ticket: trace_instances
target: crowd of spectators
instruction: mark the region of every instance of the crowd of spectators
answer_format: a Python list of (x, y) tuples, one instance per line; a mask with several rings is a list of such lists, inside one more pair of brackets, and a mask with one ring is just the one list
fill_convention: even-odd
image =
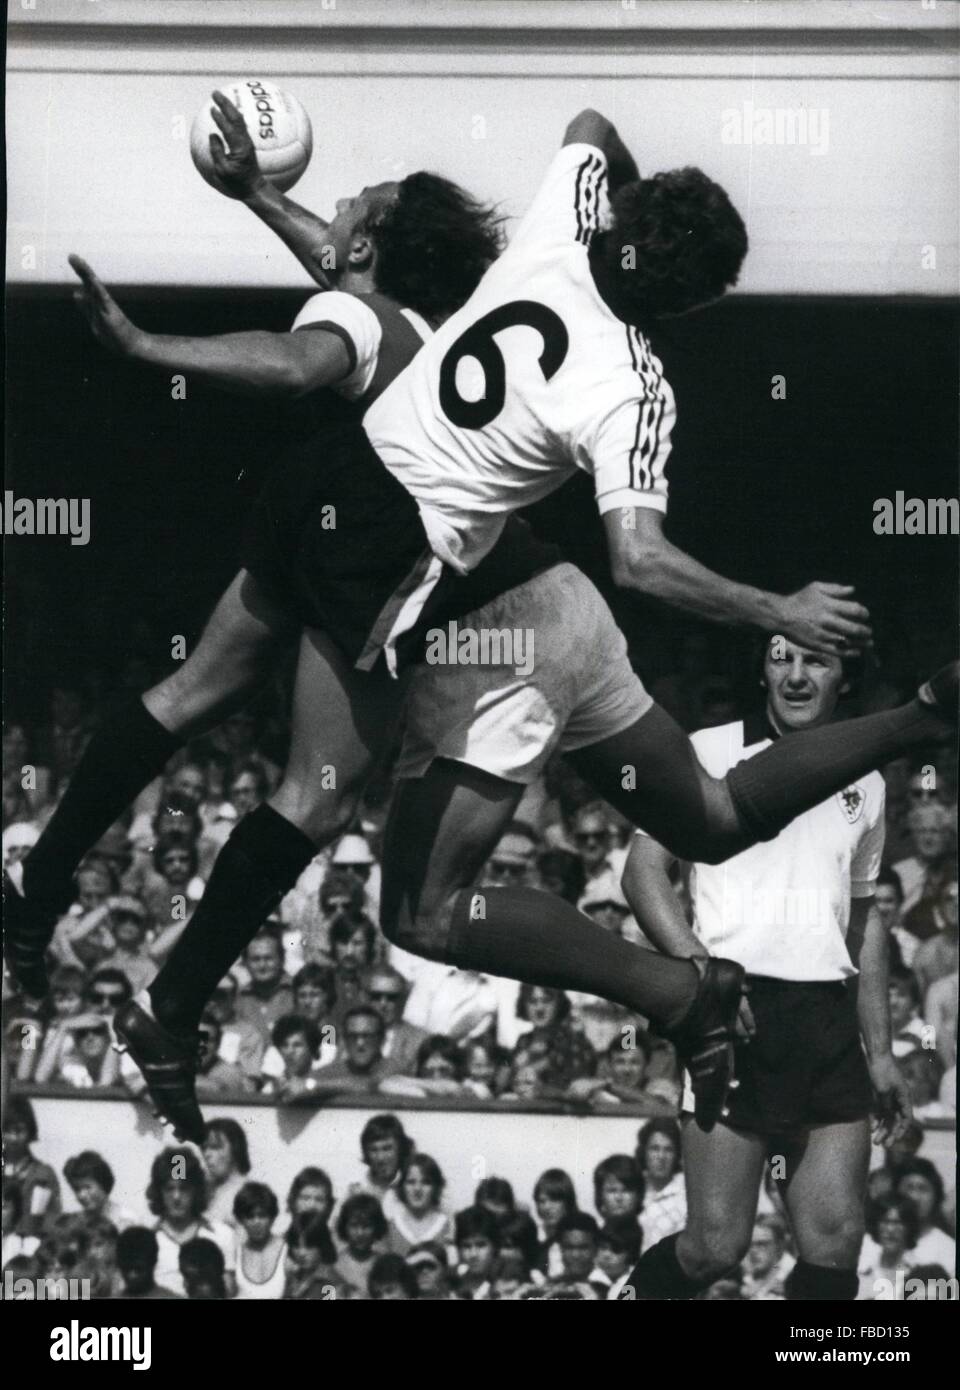
[[(681, 1081), (673, 1049), (641, 1018), (603, 1000), (461, 971), (408, 955), (386, 942), (378, 926), (381, 837), (389, 799), (387, 778), (379, 778), (353, 830), (317, 856), (218, 989), (202, 1019), (198, 1087), (201, 1102), (263, 1097), (278, 1105), (316, 1105), (343, 1095), (388, 1108), (391, 1095), (445, 1105), (635, 1114), (652, 1118), (637, 1157), (612, 1156), (598, 1179), (596, 1217), (577, 1210), (570, 1179), (557, 1169), (543, 1175), (528, 1210), (515, 1203), (508, 1174), (460, 1214), (443, 1208), (444, 1176), (433, 1157), (415, 1153), (404, 1136), (390, 1179), (335, 1196), (320, 1169), (282, 1204), (266, 1169), (251, 1172), (223, 1123), (212, 1127), (202, 1162), (188, 1149), (189, 1198), (183, 1211), (167, 1196), (161, 1164), (149, 1185), (155, 1231), (110, 1207), (110, 1172), (96, 1154), (82, 1154), (66, 1177), (83, 1211), (64, 1217), (54, 1199), (38, 1225), (28, 1189), (42, 1163), (11, 1147), (5, 1123), (4, 1258), (55, 1270), (75, 1261), (130, 1297), (162, 1296), (156, 1288), (199, 1296), (329, 1297), (330, 1288), (360, 1296), (493, 1297), (608, 1296), (640, 1248), (682, 1226), (685, 1199), (675, 1132)], [(246, 710), (180, 754), (103, 838), (76, 873), (76, 899), (55, 930), (50, 999), (40, 1011), (5, 990), (4, 1037), (7, 1063), (17, 1088), (55, 1086), (85, 1093), (142, 1096), (140, 1073), (111, 1047), (113, 1013), (149, 983), (199, 902), (215, 856), (237, 820), (267, 797), (280, 776), (283, 742), (277, 719)], [(875, 902), (890, 930), (890, 998), (895, 1050), (921, 1123), (955, 1116), (958, 949), (955, 785), (949, 755), (934, 749), (922, 760), (889, 765), (887, 851)], [(619, 884), (632, 829), (559, 762), (526, 795), (483, 871), (481, 883), (537, 886), (578, 905), (605, 929), (646, 946)], [(27, 853), (52, 812), (96, 722), (83, 688), (55, 689), (44, 722), (6, 724), (3, 737), (3, 865)], [(950, 1202), (924, 1167), (922, 1127), (916, 1127), (910, 1151), (873, 1173), (864, 1272), (900, 1264), (946, 1264)], [(688, 724), (722, 723), (736, 715), (729, 677), (713, 670), (695, 641), (675, 674), (656, 683), (656, 696)], [(772, 1185), (740, 1280), (717, 1285), (709, 1297), (778, 1298), (790, 1260), (788, 1229)], [(217, 1150), (234, 1154), (230, 1177), (219, 1176)], [(686, 876), (678, 875), (676, 891), (686, 901)]]

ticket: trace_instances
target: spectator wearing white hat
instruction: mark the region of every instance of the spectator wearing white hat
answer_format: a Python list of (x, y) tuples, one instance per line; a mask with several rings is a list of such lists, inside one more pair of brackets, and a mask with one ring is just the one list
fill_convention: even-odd
[(2, 857), (4, 870), (23, 859), (28, 851), (37, 843), (40, 833), (36, 826), (26, 821), (16, 821), (5, 828), (2, 833)]
[(349, 833), (341, 837), (332, 855), (331, 862), (332, 867), (346, 872), (362, 885), (364, 896), (364, 909), (374, 920), (378, 920), (381, 885), (381, 870), (364, 835)]

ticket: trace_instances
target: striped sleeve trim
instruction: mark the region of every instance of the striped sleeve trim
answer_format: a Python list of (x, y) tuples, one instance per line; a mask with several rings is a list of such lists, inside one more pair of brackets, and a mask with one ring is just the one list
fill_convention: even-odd
[(576, 240), (585, 246), (589, 245), (592, 237), (599, 228), (601, 192), (605, 185), (607, 176), (606, 163), (595, 153), (586, 157), (577, 170), (574, 192), (574, 205), (576, 221)]
[(660, 433), (666, 409), (666, 394), (663, 389), (663, 376), (650, 352), (649, 346), (636, 328), (628, 326), (626, 330), (628, 347), (633, 368), (642, 382), (643, 394), (638, 403), (638, 413), (634, 440), (628, 456), (629, 487), (642, 491), (652, 491), (656, 479), (655, 465), (660, 446)]

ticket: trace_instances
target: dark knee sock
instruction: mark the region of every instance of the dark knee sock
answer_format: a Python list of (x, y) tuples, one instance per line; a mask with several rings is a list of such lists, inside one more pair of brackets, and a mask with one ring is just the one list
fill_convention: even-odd
[(743, 828), (760, 840), (771, 840), (797, 815), (808, 810), (883, 763), (941, 734), (944, 726), (925, 706), (916, 700), (892, 710), (784, 736), (757, 756), (743, 761), (727, 774), (726, 782)]
[(787, 1301), (855, 1301), (859, 1287), (859, 1280), (856, 1271), (851, 1269), (838, 1269), (811, 1264), (800, 1259), (784, 1281)]
[(220, 851), (202, 900), (175, 946), (149, 989), (154, 1015), (174, 1033), (192, 1033), (214, 989), (317, 852), (314, 844), (296, 827), (266, 803), (247, 815), (236, 827)]
[(679, 1262), (676, 1251), (676, 1247), (679, 1236), (675, 1234), (662, 1240), (645, 1252), (627, 1280), (617, 1299), (622, 1301), (639, 1300), (690, 1300), (709, 1286), (713, 1279), (694, 1279), (685, 1272)]
[(128, 807), (133, 799), (163, 768), (182, 742), (180, 735), (169, 732), (147, 710), (139, 696), (122, 707), (92, 737), (55, 812), (33, 849), (23, 863), (23, 886), (25, 895), (62, 912), (72, 899), (72, 876), (83, 856)]
[(643, 1014), (664, 1027), (674, 1027), (692, 1003), (698, 986), (697, 970), (688, 962), (667, 957), (627, 942), (601, 928), (566, 901), (529, 887), (465, 890), (457, 896), (451, 922), (449, 962), (458, 966), (538, 985), (589, 992)]

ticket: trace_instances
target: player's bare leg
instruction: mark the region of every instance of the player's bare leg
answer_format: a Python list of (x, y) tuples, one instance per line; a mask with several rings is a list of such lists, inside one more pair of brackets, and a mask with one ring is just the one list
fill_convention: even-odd
[(704, 1125), (712, 1125), (719, 1114), (730, 1077), (727, 1035), (735, 1019), (743, 976), (742, 968), (721, 960), (694, 963), (661, 956), (619, 940), (567, 902), (532, 888), (471, 888), (515, 810), (524, 787), (454, 760), (436, 758), (423, 778), (401, 782), (395, 795), (385, 839), (382, 926), (390, 939), (406, 950), (451, 964), (537, 984), (594, 993), (650, 1017), (674, 1042), (699, 1079), (698, 1106)]
[(57, 919), (71, 901), (73, 875), (82, 858), (188, 739), (220, 722), (229, 712), (246, 702), (274, 667), (278, 650), (294, 638), (299, 626), (269, 599), (251, 574), (242, 569), (221, 597), (194, 650), (178, 670), (116, 711), (91, 740), (56, 811), (30, 855), (4, 881), (5, 913), (5, 951), (14, 979), (30, 995), (41, 998), (47, 991), (45, 955)]
[(786, 1281), (787, 1298), (800, 1301), (853, 1301), (858, 1293), (857, 1263), (863, 1236), (870, 1149), (870, 1124), (867, 1118), (844, 1123), (821, 1126), (808, 1131), (801, 1146), (795, 1152), (785, 1151), (786, 1178), (782, 1188), (798, 1251), (798, 1262)]
[(683, 1122), (684, 1173), (687, 1196), (687, 1223), (683, 1231), (658, 1242), (643, 1254), (619, 1296), (621, 1300), (691, 1299), (740, 1263), (750, 1244), (768, 1143), (765, 1137), (719, 1124), (708, 1134), (689, 1115)]
[(403, 685), (381, 670), (371, 675), (356, 672), (329, 638), (313, 630), (302, 636), (293, 704), (293, 736), (285, 777), (272, 798), (240, 821), (218, 855), (205, 894), (145, 997), (141, 996), (116, 1015), (116, 1030), (143, 1071), (156, 1106), (188, 1138), (202, 1137), (203, 1121), (194, 1096), (194, 1038), (202, 1010), (220, 980), (321, 847), (331, 842), (350, 825), (372, 767), (391, 739), (393, 720), (401, 705)]

